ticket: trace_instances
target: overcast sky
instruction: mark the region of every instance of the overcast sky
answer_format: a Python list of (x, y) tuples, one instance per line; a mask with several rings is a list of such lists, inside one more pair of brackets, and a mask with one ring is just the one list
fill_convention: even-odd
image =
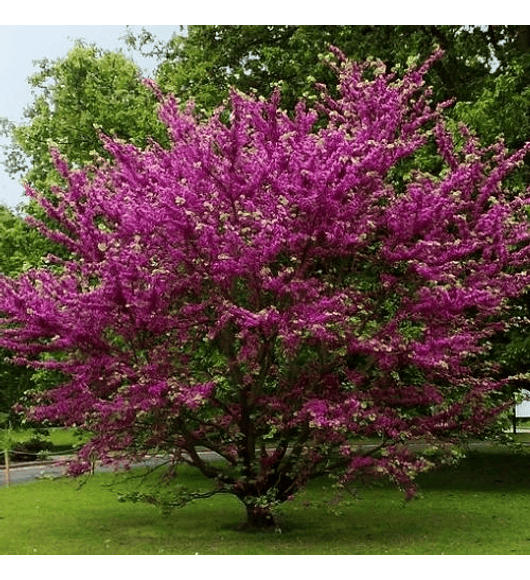
[[(32, 62), (44, 58), (53, 59), (65, 56), (77, 39), (93, 42), (105, 49), (121, 49), (137, 63), (146, 75), (152, 70), (153, 63), (146, 59), (142, 59), (132, 55), (120, 39), (126, 32), (126, 25), (0, 25), (0, 117), (6, 117), (13, 122), (21, 122), (24, 108), (31, 102), (31, 91), (26, 79), (37, 70)], [(6, 172), (3, 165), (0, 165), (0, 202), (13, 208), (23, 200), (23, 189), (21, 184), (11, 178)], [(168, 40), (174, 32), (179, 32), (179, 25), (137, 25), (129, 27), (137, 33), (144, 27), (161, 39)], [(6, 144), (6, 140), (0, 138), (0, 145)], [(4, 156), (0, 151), (0, 160)]]

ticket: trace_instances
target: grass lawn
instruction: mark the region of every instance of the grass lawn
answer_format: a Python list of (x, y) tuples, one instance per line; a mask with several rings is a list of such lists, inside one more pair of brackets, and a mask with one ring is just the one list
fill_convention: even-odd
[(88, 439), (88, 435), (84, 434), (76, 429), (54, 428), (50, 428), (48, 431), (49, 435), (45, 438), (52, 443), (55, 451), (63, 451), (78, 448), (84, 441)]
[[(116, 554), (311, 554), (373, 554), (530, 554), (530, 454), (472, 452), (457, 468), (446, 468), (420, 477), (422, 497), (406, 505), (400, 492), (386, 486), (369, 489), (360, 488), (356, 497), (349, 496), (342, 504), (335, 505), (334, 492), (326, 479), (313, 482), (309, 489), (280, 509), (281, 533), (267, 532), (245, 533), (234, 529), (244, 518), (244, 510), (236, 499), (220, 496), (193, 504), (164, 518), (155, 507), (142, 504), (119, 503), (106, 485), (114, 481), (112, 473), (96, 475), (81, 489), (71, 480), (48, 480), (0, 489), (0, 554)], [(203, 479), (189, 470), (182, 475), (188, 486), (200, 486)]]

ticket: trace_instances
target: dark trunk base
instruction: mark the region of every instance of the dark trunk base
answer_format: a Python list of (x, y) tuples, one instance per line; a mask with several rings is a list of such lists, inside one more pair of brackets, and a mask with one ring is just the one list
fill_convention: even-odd
[(270, 509), (251, 505), (246, 505), (246, 512), (247, 518), (246, 522), (237, 527), (239, 529), (245, 531), (260, 531), (273, 530), (277, 528), (277, 523)]

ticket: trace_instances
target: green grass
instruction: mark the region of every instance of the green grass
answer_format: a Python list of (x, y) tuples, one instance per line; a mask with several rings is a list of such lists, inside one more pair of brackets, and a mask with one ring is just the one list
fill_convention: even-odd
[[(55, 428), (44, 429), (46, 430), (22, 429), (10, 429), (10, 436), (17, 441), (23, 442), (38, 436), (52, 443), (55, 448), (60, 449), (70, 449), (78, 447), (82, 441), (86, 440), (88, 436), (77, 429)], [(5, 429), (0, 429), (3, 433)]]
[(530, 443), (530, 433), (516, 433), (518, 434), (513, 434), (511, 435), (516, 442), (521, 443)]
[(58, 452), (69, 451), (78, 448), (82, 443), (88, 439), (88, 435), (84, 434), (76, 429), (52, 428), (48, 430), (49, 434), (46, 439), (50, 441), (54, 447), (53, 452)]
[[(421, 499), (405, 504), (401, 493), (387, 486), (357, 489), (357, 496), (348, 496), (342, 504), (334, 504), (335, 493), (326, 479), (313, 482), (309, 489), (281, 508), (279, 515), (282, 532), (240, 532), (235, 529), (244, 519), (244, 510), (235, 498), (220, 496), (197, 502), (164, 518), (156, 508), (143, 504), (118, 503), (115, 493), (105, 486), (114, 481), (112, 474), (97, 475), (78, 491), (76, 482), (64, 479), (43, 481), (0, 489), (0, 554), (301, 554), (530, 554), (530, 455), (504, 452), (474, 452), (456, 468), (446, 468), (420, 477)], [(190, 472), (184, 472), (183, 476), (189, 486), (200, 486), (202, 478)]]

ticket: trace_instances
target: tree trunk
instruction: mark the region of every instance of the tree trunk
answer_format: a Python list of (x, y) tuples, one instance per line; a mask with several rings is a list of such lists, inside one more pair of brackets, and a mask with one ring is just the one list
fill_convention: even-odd
[(521, 53), (525, 54), (530, 51), (530, 25), (517, 25), (517, 47)]
[(275, 526), (276, 524), (274, 517), (270, 508), (257, 506), (252, 504), (246, 504), (246, 508), (247, 520), (243, 528), (250, 530), (269, 529)]

